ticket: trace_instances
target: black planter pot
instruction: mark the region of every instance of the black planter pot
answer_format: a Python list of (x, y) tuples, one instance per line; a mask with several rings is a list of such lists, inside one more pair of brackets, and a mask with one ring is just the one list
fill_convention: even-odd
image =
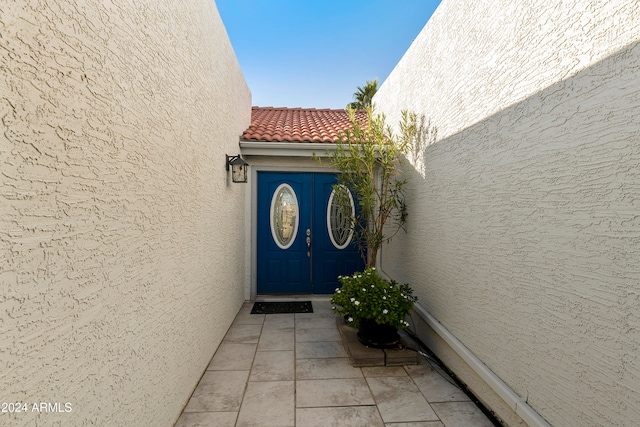
[(389, 348), (397, 346), (400, 340), (400, 337), (397, 332), (397, 328), (393, 326), (385, 324), (378, 324), (375, 320), (369, 319), (364, 319), (359, 322), (358, 332), (357, 335), (361, 343), (369, 347), (378, 348)]

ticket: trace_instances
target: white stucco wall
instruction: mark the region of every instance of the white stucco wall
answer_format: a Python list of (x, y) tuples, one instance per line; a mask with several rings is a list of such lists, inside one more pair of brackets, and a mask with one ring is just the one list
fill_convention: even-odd
[[(640, 3), (625, 1), (484, 1), (444, 0), (373, 100), (393, 124), (403, 108), (415, 111), (431, 122), (430, 132), (413, 155), (406, 174), (410, 180), (408, 234), (400, 234), (383, 253), (383, 268), (391, 277), (414, 284), (422, 305), (447, 329), (549, 423), (556, 426), (635, 426), (640, 416), (640, 207)], [(518, 421), (500, 409), (498, 415), (514, 425)], [(501, 406), (489, 401), (491, 409)]]
[[(244, 299), (244, 241), (237, 236), (243, 225), (245, 186), (228, 182), (224, 154), (237, 154), (239, 134), (249, 125), (251, 96), (214, 3), (206, 0), (172, 1), (76, 2), (62, 1), (25, 1), (3, 4), (0, 16), (0, 320), (0, 402), (27, 402), (29, 413), (0, 414), (1, 426), (43, 425), (172, 426)], [(70, 404), (71, 412), (37, 414), (31, 404), (40, 402)]]

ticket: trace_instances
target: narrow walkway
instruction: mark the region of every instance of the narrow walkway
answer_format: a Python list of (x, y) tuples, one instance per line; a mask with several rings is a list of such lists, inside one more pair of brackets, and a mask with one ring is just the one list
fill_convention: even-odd
[(252, 303), (245, 303), (217, 351), (175, 427), (241, 427), (279, 426), (318, 427), (334, 426), (339, 427), (489, 427), (494, 426), (467, 396), (421, 358), (422, 364), (402, 367), (358, 368), (352, 367), (340, 337), (328, 299), (313, 301), (314, 313), (300, 314), (250, 315)]

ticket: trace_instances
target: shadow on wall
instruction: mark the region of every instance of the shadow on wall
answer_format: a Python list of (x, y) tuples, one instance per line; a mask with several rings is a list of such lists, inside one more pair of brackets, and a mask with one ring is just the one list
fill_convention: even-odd
[[(415, 144), (413, 146), (409, 156), (415, 168), (424, 172), (425, 168), (425, 158), (426, 150), (428, 146), (437, 142), (438, 134), (437, 127), (424, 114), (420, 114), (418, 120), (418, 130)], [(421, 178), (425, 178), (424, 174), (421, 174)]]
[(640, 364), (637, 360), (640, 324), (640, 232), (640, 47), (638, 41), (587, 68), (439, 142), (435, 125), (423, 118), (420, 143), (412, 154), (414, 168), (407, 170), (408, 228), (383, 251), (383, 268), (398, 281), (414, 284), (419, 302), (505, 382), (553, 425), (624, 425), (640, 418), (637, 385), (640, 381)]

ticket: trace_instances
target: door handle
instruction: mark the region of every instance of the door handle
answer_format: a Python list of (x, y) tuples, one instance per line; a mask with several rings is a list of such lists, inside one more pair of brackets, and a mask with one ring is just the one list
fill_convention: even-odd
[(307, 236), (306, 239), (307, 249), (308, 247), (307, 256), (310, 257), (311, 255), (311, 239), (310, 235), (311, 233), (310, 229), (307, 229), (306, 232)]

